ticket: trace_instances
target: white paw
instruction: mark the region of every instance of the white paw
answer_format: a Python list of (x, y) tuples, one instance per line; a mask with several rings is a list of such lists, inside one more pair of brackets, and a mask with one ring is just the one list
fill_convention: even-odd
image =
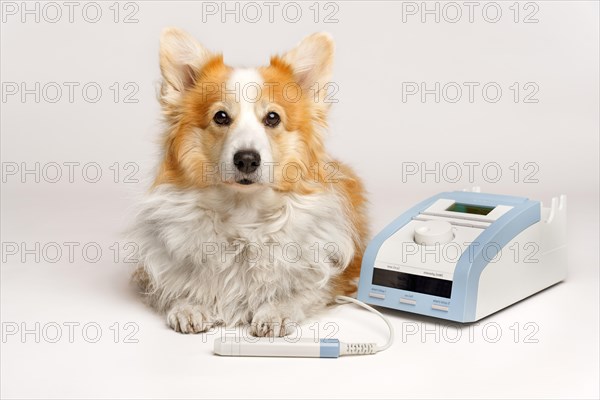
[(206, 314), (202, 312), (202, 310), (200, 306), (184, 303), (177, 303), (171, 308), (167, 314), (167, 322), (169, 326), (177, 332), (186, 333), (197, 333), (204, 332), (213, 327), (217, 323), (208, 319)]
[(286, 317), (281, 316), (277, 314), (255, 315), (250, 326), (250, 334), (259, 337), (282, 337), (293, 333), (297, 324)]

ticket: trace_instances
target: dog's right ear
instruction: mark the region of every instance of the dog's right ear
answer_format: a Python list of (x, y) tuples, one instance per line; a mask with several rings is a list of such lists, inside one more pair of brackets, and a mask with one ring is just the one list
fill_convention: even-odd
[(163, 79), (161, 90), (161, 100), (164, 106), (176, 106), (180, 99), (183, 92), (194, 84), (197, 74), (206, 62), (211, 59), (214, 55), (187, 33), (177, 28), (167, 28), (162, 31), (160, 42), (160, 67)]

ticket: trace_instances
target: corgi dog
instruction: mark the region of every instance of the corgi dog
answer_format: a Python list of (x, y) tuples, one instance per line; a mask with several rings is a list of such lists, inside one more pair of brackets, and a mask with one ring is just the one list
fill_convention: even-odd
[(305, 38), (291, 51), (271, 58), (269, 65), (256, 68), (235, 68), (225, 64), (222, 55), (209, 51), (188, 34), (178, 29), (170, 28), (163, 31), (160, 41), (160, 66), (162, 81), (159, 97), (166, 125), (162, 142), (162, 153), (154, 183), (142, 201), (132, 231), (140, 264), (132, 276), (150, 305), (166, 316), (167, 324), (178, 333), (199, 333), (218, 325), (247, 327), (253, 336), (283, 336), (296, 329), (299, 323), (333, 303), (336, 295), (349, 295), (355, 292), (367, 235), (365, 194), (362, 183), (350, 168), (330, 157), (324, 146), (328, 110), (327, 87), (331, 77), (334, 43), (327, 33), (317, 33)]

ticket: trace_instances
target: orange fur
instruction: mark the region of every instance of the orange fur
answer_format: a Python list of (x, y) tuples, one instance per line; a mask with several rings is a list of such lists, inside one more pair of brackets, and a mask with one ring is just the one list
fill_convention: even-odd
[[(212, 117), (210, 113), (210, 106), (221, 98), (221, 89), (232, 69), (224, 64), (222, 56), (215, 56), (200, 70), (195, 72), (194, 87), (184, 93), (179, 113), (169, 117), (177, 122), (166, 136), (164, 146), (164, 158), (153, 186), (165, 183), (170, 183), (180, 187), (195, 187), (202, 188), (217, 182), (209, 180), (216, 175), (207, 173), (207, 169), (217, 164), (218, 156), (216, 152), (222, 143), (223, 137), (210, 128), (209, 124)], [(203, 135), (197, 135), (193, 128), (199, 128), (203, 130)]]
[(364, 187), (361, 181), (350, 168), (340, 163), (340, 176), (339, 180), (336, 184), (339, 191), (343, 193), (347, 200), (349, 207), (349, 216), (356, 233), (355, 238), (355, 256), (351, 262), (340, 276), (335, 279), (334, 284), (334, 295), (349, 295), (353, 293), (357, 290), (356, 280), (359, 278), (363, 255), (366, 248), (369, 232), (367, 220), (366, 209), (367, 204)]

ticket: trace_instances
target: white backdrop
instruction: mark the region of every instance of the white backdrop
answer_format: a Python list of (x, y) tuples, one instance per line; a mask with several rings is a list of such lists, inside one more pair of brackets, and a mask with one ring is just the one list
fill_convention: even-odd
[[(366, 397), (598, 397), (598, 330), (599, 46), (598, 3), (589, 1), (483, 2), (197, 2), (2, 2), (1, 48), (2, 263), (1, 278), (2, 357), (2, 397)], [(481, 186), (483, 191), (524, 196), (548, 202), (553, 195), (569, 195), (569, 277), (567, 281), (476, 324), (462, 327), (398, 312), (387, 312), (397, 328), (396, 346), (378, 356), (332, 360), (227, 359), (211, 356), (212, 337), (175, 335), (127, 289), (130, 247), (121, 237), (137, 197), (146, 190), (156, 162), (161, 125), (156, 97), (159, 33), (165, 26), (183, 27), (211, 50), (222, 51), (228, 64), (253, 66), (267, 63), (270, 55), (286, 51), (311, 32), (326, 30), (336, 40), (333, 104), (328, 145), (334, 155), (352, 164), (368, 186), (373, 233), (414, 203), (437, 192)], [(315, 320), (322, 332), (327, 321), (338, 324), (340, 340), (384, 340), (385, 329), (374, 317), (347, 305), (330, 311)], [(302, 333), (313, 334), (308, 323)]]

